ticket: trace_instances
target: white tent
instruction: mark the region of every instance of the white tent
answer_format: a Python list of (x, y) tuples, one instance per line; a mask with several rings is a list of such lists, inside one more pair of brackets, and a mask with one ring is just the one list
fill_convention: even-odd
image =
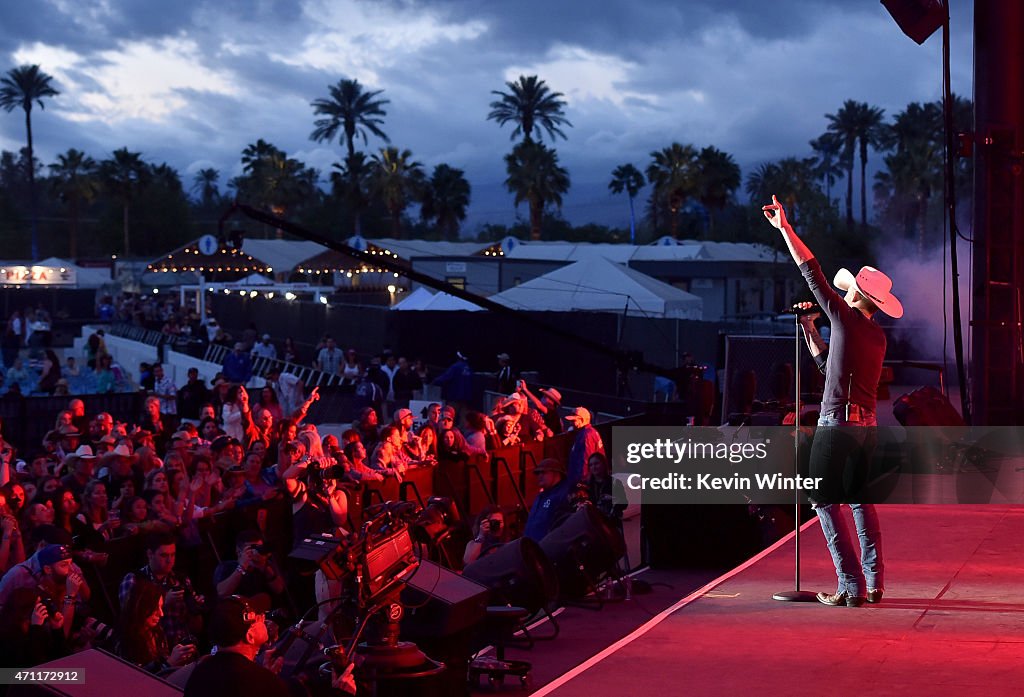
[(433, 298), (434, 294), (425, 287), (419, 286), (411, 292), (399, 302), (390, 308), (393, 310), (419, 310)]
[(701, 320), (703, 303), (702, 299), (637, 271), (594, 255), (489, 297), (494, 301), (516, 309), (550, 311), (584, 311), (625, 313), (632, 316)]
[(483, 308), (467, 301), (447, 293), (439, 292), (432, 297), (429, 301), (419, 308), (420, 310), (443, 311), (481, 311)]

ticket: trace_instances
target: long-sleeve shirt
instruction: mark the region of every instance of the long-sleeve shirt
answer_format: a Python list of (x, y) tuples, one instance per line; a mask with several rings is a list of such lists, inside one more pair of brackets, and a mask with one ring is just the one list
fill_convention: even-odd
[(832, 413), (851, 402), (873, 412), (876, 408), (876, 398), (886, 347), (886, 337), (880, 326), (857, 309), (850, 307), (827, 281), (817, 260), (812, 259), (799, 267), (808, 286), (830, 322), (831, 331), (825, 375), (825, 384), (821, 406), (821, 414)]

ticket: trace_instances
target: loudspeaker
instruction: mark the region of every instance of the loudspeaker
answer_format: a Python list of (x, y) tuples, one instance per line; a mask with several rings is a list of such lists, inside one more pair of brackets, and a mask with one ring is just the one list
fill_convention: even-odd
[(580, 508), (541, 540), (540, 547), (555, 566), (562, 597), (580, 597), (592, 590), (590, 581), (595, 581), (602, 575), (615, 569), (618, 559), (625, 555), (626, 548), (622, 532), (612, 525), (608, 519), (591, 504)]
[(552, 563), (545, 554), (538, 543), (528, 538), (520, 538), (512, 542), (504, 544), (495, 551), (466, 566), (463, 571), (463, 576), (478, 581), (492, 590), (495, 604), (508, 604), (524, 608), (534, 612), (544, 607), (558, 596), (558, 578)]
[(937, 29), (943, 25), (946, 13), (945, 8), (940, 0), (881, 0), (881, 2), (905, 34), (919, 44), (923, 44)]
[(475, 626), (485, 619), (489, 591), (487, 587), (469, 578), (464, 577), (428, 560), (422, 560), (415, 572), (408, 580), (401, 594), (401, 601), (406, 611), (401, 624), (401, 631), (403, 638), (437, 637), (450, 635)]
[(963, 419), (945, 396), (938, 390), (933, 387), (925, 386), (901, 396), (893, 403), (893, 414), (900, 424), (906, 427), (921, 426), (938, 426), (961, 427), (966, 425)]
[(131, 693), (148, 697), (173, 697), (183, 694), (182, 690), (149, 673), (141, 668), (99, 649), (92, 649), (34, 667), (32, 671), (79, 671), (86, 681), (82, 683), (55, 685), (14, 685), (9, 688), (8, 696), (14, 697), (63, 695), (69, 697), (108, 697), (112, 695)]

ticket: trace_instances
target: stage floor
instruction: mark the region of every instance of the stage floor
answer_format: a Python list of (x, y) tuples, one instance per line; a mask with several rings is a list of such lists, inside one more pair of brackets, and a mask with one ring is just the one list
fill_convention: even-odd
[[(1022, 694), (1024, 682), (1024, 507), (987, 505), (901, 506), (879, 506), (886, 564), (886, 593), (882, 604), (853, 608), (773, 601), (772, 593), (793, 587), (794, 547), (791, 535), (748, 562), (699, 589), (614, 644), (539, 688), (534, 694), (562, 697), (613, 695), (815, 695), (826, 694), (907, 695)], [(833, 592), (837, 581), (817, 522), (810, 521), (801, 535), (803, 589)]]

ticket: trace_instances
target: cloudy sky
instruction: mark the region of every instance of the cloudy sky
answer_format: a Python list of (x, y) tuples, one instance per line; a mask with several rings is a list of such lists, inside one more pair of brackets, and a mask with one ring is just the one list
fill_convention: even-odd
[[(503, 187), (503, 156), (510, 148), (511, 125), (502, 129), (486, 119), (493, 91), (522, 74), (536, 74), (565, 96), (572, 126), (557, 147), (574, 185), (563, 211), (571, 221), (628, 224), (626, 201), (606, 192), (611, 169), (626, 161), (645, 168), (651, 151), (678, 142), (715, 146), (732, 153), (745, 172), (765, 160), (810, 153), (807, 141), (825, 131), (825, 116), (850, 98), (872, 103), (892, 114), (914, 100), (935, 100), (941, 96), (940, 34), (921, 47), (905, 37), (877, 0), (519, 0), (515, 2), (455, 0), (173, 0), (36, 0), (0, 3), (0, 70), (32, 62), (53, 76), (61, 95), (32, 113), (37, 156), (46, 164), (72, 146), (100, 159), (122, 145), (180, 169), (189, 187), (192, 173), (205, 166), (220, 169), (224, 183), (240, 171), (239, 156), (243, 147), (261, 137), (326, 174), (341, 155), (340, 145), (310, 142), (313, 118), (310, 103), (343, 77), (355, 78), (389, 99), (385, 128), (394, 146), (409, 148), (428, 169), (442, 161), (465, 170), (475, 190), (468, 230), (485, 221), (506, 222), (517, 213)], [(959, 94), (971, 94), (971, 2), (953, 0), (953, 87)], [(0, 113), (0, 149), (23, 147), (24, 123), (20, 112)]]

